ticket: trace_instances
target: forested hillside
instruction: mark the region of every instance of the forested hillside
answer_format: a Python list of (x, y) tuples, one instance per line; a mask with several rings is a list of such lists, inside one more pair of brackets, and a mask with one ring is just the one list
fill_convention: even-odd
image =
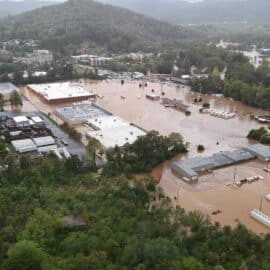
[(57, 48), (70, 45), (79, 45), (104, 47), (112, 51), (124, 51), (137, 49), (146, 50), (161, 46), (168, 48), (183, 43), (187, 39), (198, 37), (198, 33), (194, 34), (192, 31), (188, 31), (184, 28), (157, 21), (123, 9), (101, 4), (91, 0), (70, 0), (64, 3), (39, 9), (10, 18), (0, 22), (0, 39), (20, 38), (25, 39), (29, 38), (39, 40), (44, 47), (53, 48)]

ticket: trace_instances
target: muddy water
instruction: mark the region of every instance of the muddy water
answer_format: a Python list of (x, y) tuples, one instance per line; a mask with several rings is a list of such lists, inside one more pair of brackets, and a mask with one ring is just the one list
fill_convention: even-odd
[[(177, 88), (169, 85), (161, 85), (157, 83), (148, 83), (148, 86), (144, 88), (139, 88), (139, 82), (126, 83), (122, 85), (118, 82), (110, 81), (109, 83), (103, 82), (95, 84), (89, 84), (88, 88), (103, 96), (103, 99), (98, 99), (97, 103), (112, 112), (138, 125), (147, 130), (157, 130), (162, 134), (166, 135), (172, 132), (179, 132), (184, 136), (185, 140), (191, 143), (190, 151), (190, 155), (196, 155), (196, 145), (203, 144), (207, 150), (204, 154), (208, 155), (223, 150), (234, 149), (246, 145), (248, 142), (246, 136), (250, 129), (260, 126), (258, 123), (249, 119), (249, 114), (260, 114), (264, 112), (240, 104), (225, 98), (221, 98), (205, 96), (204, 101), (210, 102), (212, 108), (227, 111), (232, 111), (235, 106), (238, 110), (237, 117), (230, 120), (225, 120), (213, 117), (209, 115), (199, 113), (199, 109), (201, 105), (196, 105), (192, 103), (197, 94), (192, 92), (186, 87)], [(153, 88), (158, 96), (164, 90), (165, 96), (171, 98), (176, 97), (184, 101), (184, 103), (190, 105), (191, 116), (187, 116), (183, 113), (172, 108), (166, 108), (157, 101), (152, 101), (145, 98), (145, 94), (150, 94)]]
[[(122, 85), (118, 82), (110, 81), (109, 83), (103, 82), (96, 84), (89, 84), (88, 87), (104, 97), (96, 102), (112, 112), (148, 130), (157, 130), (162, 134), (166, 135), (172, 132), (178, 132), (182, 134), (186, 141), (190, 142), (190, 149), (189, 156), (198, 156), (196, 145), (201, 144), (205, 145), (206, 151), (199, 155), (209, 155), (224, 150), (230, 150), (248, 145), (249, 141), (245, 137), (252, 128), (257, 128), (262, 125), (250, 119), (250, 114), (268, 114), (267, 112), (249, 107), (229, 99), (220, 97), (204, 96), (203, 100), (210, 103), (212, 108), (227, 111), (232, 111), (237, 107), (237, 117), (229, 121), (198, 113), (201, 105), (193, 104), (193, 100), (199, 94), (191, 92), (188, 87), (178, 88), (172, 85), (161, 85), (157, 83), (148, 83), (148, 87), (140, 88), (138, 82), (126, 83)], [(250, 229), (257, 233), (266, 233), (270, 230), (249, 217), (250, 210), (259, 207), (261, 196), (270, 193), (270, 176), (262, 171), (265, 164), (254, 162), (239, 165), (236, 169), (236, 179), (241, 179), (259, 174), (265, 176), (264, 180), (251, 184), (247, 184), (237, 189), (227, 185), (233, 183), (235, 167), (230, 167), (215, 171), (210, 175), (205, 175), (201, 177), (198, 184), (192, 185), (186, 183), (176, 175), (172, 173), (170, 166), (173, 161), (169, 161), (155, 169), (163, 171), (160, 185), (168, 196), (176, 203), (175, 197), (179, 191), (179, 201), (181, 206), (188, 210), (199, 210), (208, 215), (214, 221), (218, 221), (223, 225), (228, 224), (234, 226), (239, 222), (243, 223)], [(190, 106), (191, 115), (187, 116), (183, 113), (170, 108), (165, 108), (157, 101), (152, 101), (145, 98), (145, 94), (150, 94), (153, 88), (159, 96), (163, 90), (167, 98), (177, 97)], [(270, 202), (265, 201), (263, 211), (270, 216)], [(218, 209), (222, 210), (221, 214), (213, 216), (212, 212)]]
[[(138, 82), (127, 82), (122, 86), (119, 81), (85, 82), (85, 89), (95, 92), (102, 97), (97, 100), (97, 104), (133, 123), (138, 125), (147, 130), (156, 130), (165, 135), (178, 131), (190, 145), (188, 156), (209, 155), (224, 150), (232, 150), (249, 144), (246, 135), (250, 130), (262, 126), (255, 121), (250, 119), (250, 114), (268, 114), (267, 112), (242, 105), (229, 99), (209, 96), (204, 96), (202, 101), (211, 103), (211, 108), (227, 111), (232, 111), (237, 107), (237, 117), (230, 120), (219, 119), (206, 114), (200, 114), (199, 109), (202, 105), (193, 104), (193, 100), (199, 94), (191, 92), (187, 86), (178, 88), (173, 85), (168, 85), (157, 83), (148, 83), (148, 87), (140, 88)], [(173, 173), (170, 168), (172, 161), (169, 161), (155, 169), (162, 172), (160, 185), (168, 196), (176, 203), (175, 197), (179, 191), (179, 201), (181, 206), (188, 210), (199, 210), (208, 215), (214, 221), (218, 221), (222, 224), (228, 224), (235, 226), (238, 222), (242, 222), (250, 229), (258, 233), (266, 233), (270, 230), (249, 217), (250, 210), (258, 208), (261, 196), (270, 193), (270, 176), (263, 172), (264, 163), (252, 162), (239, 165), (236, 170), (236, 178), (240, 179), (256, 175), (264, 175), (264, 180), (251, 184), (247, 184), (237, 189), (227, 185), (233, 183), (235, 167), (230, 167), (215, 171), (213, 174), (200, 177), (198, 184), (192, 185), (186, 183)], [(184, 103), (190, 106), (191, 115), (187, 116), (182, 112), (170, 108), (166, 108), (157, 101), (152, 101), (145, 98), (145, 94), (151, 94), (154, 88), (154, 94), (160, 95), (165, 91), (165, 97), (181, 99)], [(46, 113), (53, 113), (55, 107), (67, 105), (61, 104), (51, 106), (45, 105), (40, 98), (31, 93), (24, 93), (36, 108)], [(198, 144), (202, 144), (207, 148), (205, 152), (198, 154), (196, 149)], [(263, 211), (270, 216), (270, 202), (265, 201)], [(212, 212), (218, 209), (222, 210), (221, 214), (213, 216)], [(77, 129), (83, 133), (87, 132), (83, 126)], [(56, 122), (62, 121), (54, 115)]]

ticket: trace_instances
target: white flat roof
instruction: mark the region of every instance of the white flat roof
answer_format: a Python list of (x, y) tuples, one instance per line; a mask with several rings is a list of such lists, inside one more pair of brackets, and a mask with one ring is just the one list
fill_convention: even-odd
[(22, 153), (35, 151), (37, 150), (36, 146), (32, 140), (30, 139), (24, 139), (20, 140), (15, 140), (11, 142), (12, 146), (14, 147), (16, 151)]
[(44, 121), (38, 116), (34, 116), (30, 118), (32, 119), (32, 121), (36, 123), (41, 123)]
[(13, 119), (16, 123), (27, 122), (29, 121), (27, 117), (25, 116), (15, 116), (17, 117), (13, 117)]
[(107, 115), (109, 116), (103, 116), (90, 119), (86, 121), (88, 125), (89, 125), (98, 130), (102, 130), (107, 129), (118, 127), (128, 126), (130, 125), (128, 122), (121, 118), (120, 117), (111, 115), (112, 116)]
[(74, 98), (85, 97), (85, 98), (95, 95), (92, 93), (87, 92), (84, 88), (80, 83), (68, 82), (65, 82), (61, 83), (41, 84), (31, 84), (27, 86), (37, 93), (43, 96), (47, 101), (61, 99)]
[(126, 143), (130, 143), (130, 144), (134, 143), (139, 136), (142, 136), (146, 134), (144, 131), (132, 125), (127, 126), (117, 127), (116, 127), (99, 131), (89, 131), (87, 134), (89, 137), (97, 139), (105, 148), (112, 148), (116, 146), (120, 147), (126, 144)]

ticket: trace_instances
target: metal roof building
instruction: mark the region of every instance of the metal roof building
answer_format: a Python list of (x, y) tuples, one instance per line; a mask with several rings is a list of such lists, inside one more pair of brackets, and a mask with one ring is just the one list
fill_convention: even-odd
[(52, 152), (58, 149), (58, 146), (54, 144), (55, 145), (48, 145), (46, 146), (38, 147), (37, 151), (40, 153), (47, 153)]
[(181, 175), (190, 181), (198, 180), (198, 173), (201, 172), (218, 168), (234, 164), (241, 162), (250, 160), (256, 158), (256, 155), (244, 149), (238, 149), (240, 150), (221, 152), (209, 157), (196, 157), (178, 161), (173, 163), (172, 168), (175, 172)]
[(43, 137), (33, 138), (33, 141), (37, 147), (42, 147), (52, 145), (56, 144), (55, 143), (55, 139), (53, 137), (49, 136), (47, 136)]
[(15, 140), (11, 142), (12, 145), (17, 152), (22, 153), (30, 152), (38, 150), (37, 149), (37, 148), (33, 141), (30, 139), (25, 139), (21, 140)]
[(13, 117), (13, 119), (16, 124), (16, 126), (22, 127), (25, 126), (29, 126), (30, 124), (29, 120), (26, 116), (22, 115), (23, 116), (17, 116)]
[(71, 106), (64, 107), (56, 109), (56, 114), (65, 122), (72, 124), (81, 124), (93, 118), (96, 118), (107, 115), (111, 115), (112, 114), (89, 101), (83, 101), (85, 102), (75, 103)]
[(247, 147), (245, 147), (245, 150), (251, 153), (260, 159), (264, 161), (269, 161), (270, 159), (270, 147), (260, 144), (255, 144)]

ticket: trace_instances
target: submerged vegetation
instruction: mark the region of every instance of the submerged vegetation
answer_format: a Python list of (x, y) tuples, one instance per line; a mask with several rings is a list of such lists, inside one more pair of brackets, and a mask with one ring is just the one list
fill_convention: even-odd
[(138, 173), (149, 173), (156, 166), (167, 160), (169, 160), (178, 154), (183, 153), (187, 151), (182, 138), (180, 134), (174, 133), (167, 137), (159, 135), (158, 133), (153, 131), (144, 136), (139, 137), (133, 144), (126, 144), (123, 148), (116, 147), (108, 151), (107, 152), (107, 164), (102, 173), (106, 176), (114, 176), (123, 174), (127, 176)]
[(256, 140), (263, 144), (270, 144), (270, 136), (269, 132), (265, 127), (261, 127), (261, 128), (251, 130), (247, 136), (247, 138), (251, 139)]

